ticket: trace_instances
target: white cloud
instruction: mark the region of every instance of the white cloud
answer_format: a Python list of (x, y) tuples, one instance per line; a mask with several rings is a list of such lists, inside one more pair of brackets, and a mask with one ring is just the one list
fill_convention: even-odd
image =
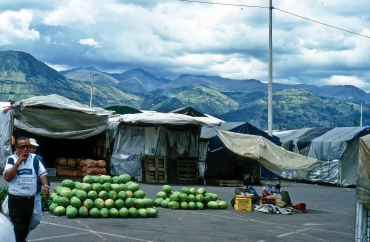
[[(180, 74), (217, 75), (230, 78), (243, 79), (255, 78), (265, 82), (268, 77), (268, 8), (268, 0), (227, 0), (228, 5), (207, 4), (167, 0), (155, 1), (111, 1), (107, 0), (97, 1), (67, 0), (63, 2), (52, 0), (50, 4), (39, 5), (33, 4), (13, 4), (11, 9), (0, 10), (0, 29), (11, 33), (0, 31), (0, 45), (25, 51), (32, 50), (30, 54), (47, 58), (39, 60), (55, 65), (75, 67), (93, 66), (104, 71), (111, 69), (122, 72), (131, 68), (143, 68), (157, 76), (175, 76)], [(288, 14), (291, 13), (351, 31), (370, 36), (369, 1), (362, 0), (338, 4), (338, 0), (306, 0), (300, 1), (281, 0), (272, 2), (275, 8), (273, 12), (273, 82), (315, 84), (323, 84), (327, 80), (341, 79), (341, 83), (352, 84), (364, 89), (370, 80), (369, 39)], [(42, 41), (20, 45), (11, 45), (19, 36), (7, 29), (24, 29), (22, 40), (28, 36), (41, 36)], [(22, 20), (25, 27), (15, 27)], [(6, 19), (11, 28), (3, 27)], [(220, 1), (210, 0), (215, 3)]]
[(20, 10), (19, 12), (11, 11), (7, 11), (0, 13), (0, 45), (8, 45), (13, 43), (18, 40), (35, 40), (39, 39), (39, 32), (34, 29), (30, 29), (30, 25), (32, 21), (32, 12), (25, 10)]
[(82, 45), (86, 45), (94, 47), (99, 47), (99, 42), (97, 42), (92, 38), (89, 38), (85, 39), (80, 39), (78, 42)]

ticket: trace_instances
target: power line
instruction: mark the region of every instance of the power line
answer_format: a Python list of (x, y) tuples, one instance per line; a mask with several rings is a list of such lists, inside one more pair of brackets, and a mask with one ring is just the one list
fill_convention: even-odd
[(225, 3), (215, 3), (202, 1), (188, 0), (179, 0), (177, 1), (189, 2), (196, 3), (200, 3), (214, 5), (219, 5), (232, 6), (243, 7), (247, 7), (264, 8), (270, 8), (268, 7), (259, 6), (243, 5), (235, 4), (229, 3), (231, 4)]
[[(341, 28), (327, 24), (305, 17), (292, 13), (288, 12), (284, 10), (273, 7), (273, 9), (295, 16), (306, 20), (310, 21), (329, 27), (346, 32), (364, 37), (370, 39), (370, 36), (363, 35), (358, 33)], [(266, 8), (268, 9), (270, 7), (256, 6), (247, 5), (237, 4), (227, 3), (223, 3), (213, 2), (215, 3), (203, 1), (189, 0), (177, 0), (180, 1), (187, 2), (198, 3), (214, 5), (234, 6), (239, 7), (247, 7), (262, 8)]]
[(333, 28), (350, 33), (364, 37), (369, 38), (370, 38), (370, 36), (363, 35), (358, 33), (347, 30), (337, 27), (327, 24), (311, 19), (292, 13), (288, 12), (287, 11), (276, 8), (273, 9), (275, 9), (282, 12), (298, 17), (304, 19), (320, 24)]

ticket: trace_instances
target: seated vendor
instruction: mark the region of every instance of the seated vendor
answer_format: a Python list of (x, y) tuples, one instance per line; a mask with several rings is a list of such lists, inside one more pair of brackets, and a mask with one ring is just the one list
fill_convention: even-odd
[(278, 194), (273, 194), (275, 193), (270, 194), (266, 189), (266, 187), (265, 186), (262, 190), (262, 197), (259, 198), (259, 202), (265, 204), (273, 204), (279, 207), (283, 207), (285, 206), (285, 202), (279, 198)]

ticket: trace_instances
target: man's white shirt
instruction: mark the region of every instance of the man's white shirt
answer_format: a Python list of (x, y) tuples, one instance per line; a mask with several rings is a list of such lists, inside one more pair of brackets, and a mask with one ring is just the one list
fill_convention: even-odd
[[(38, 176), (35, 172), (33, 163), (35, 154), (30, 153), (26, 162), (22, 162), (19, 166), (18, 170), (15, 177), (9, 182), (9, 188), (8, 192), (13, 195), (26, 196), (31, 196), (35, 195), (37, 186), (37, 179), (38, 179), (47, 174), (46, 170), (39, 160), (39, 165)], [(3, 176), (5, 176), (5, 173), (12, 168), (17, 161), (18, 157), (14, 154), (9, 156), (6, 163), (3, 173)]]

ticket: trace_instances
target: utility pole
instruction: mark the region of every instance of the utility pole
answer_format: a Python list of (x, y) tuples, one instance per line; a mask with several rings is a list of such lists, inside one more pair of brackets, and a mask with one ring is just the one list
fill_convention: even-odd
[(268, 91), (268, 133), (271, 137), (273, 134), (273, 117), (272, 98), (272, 11), (273, 9), (272, 4), (272, 0), (270, 0), (269, 3), (269, 72)]
[(91, 88), (90, 103), (90, 107), (92, 107), (92, 99), (93, 93), (94, 79), (95, 76), (99, 74), (96, 73), (91, 74), (93, 75), (88, 75), (92, 77)]

